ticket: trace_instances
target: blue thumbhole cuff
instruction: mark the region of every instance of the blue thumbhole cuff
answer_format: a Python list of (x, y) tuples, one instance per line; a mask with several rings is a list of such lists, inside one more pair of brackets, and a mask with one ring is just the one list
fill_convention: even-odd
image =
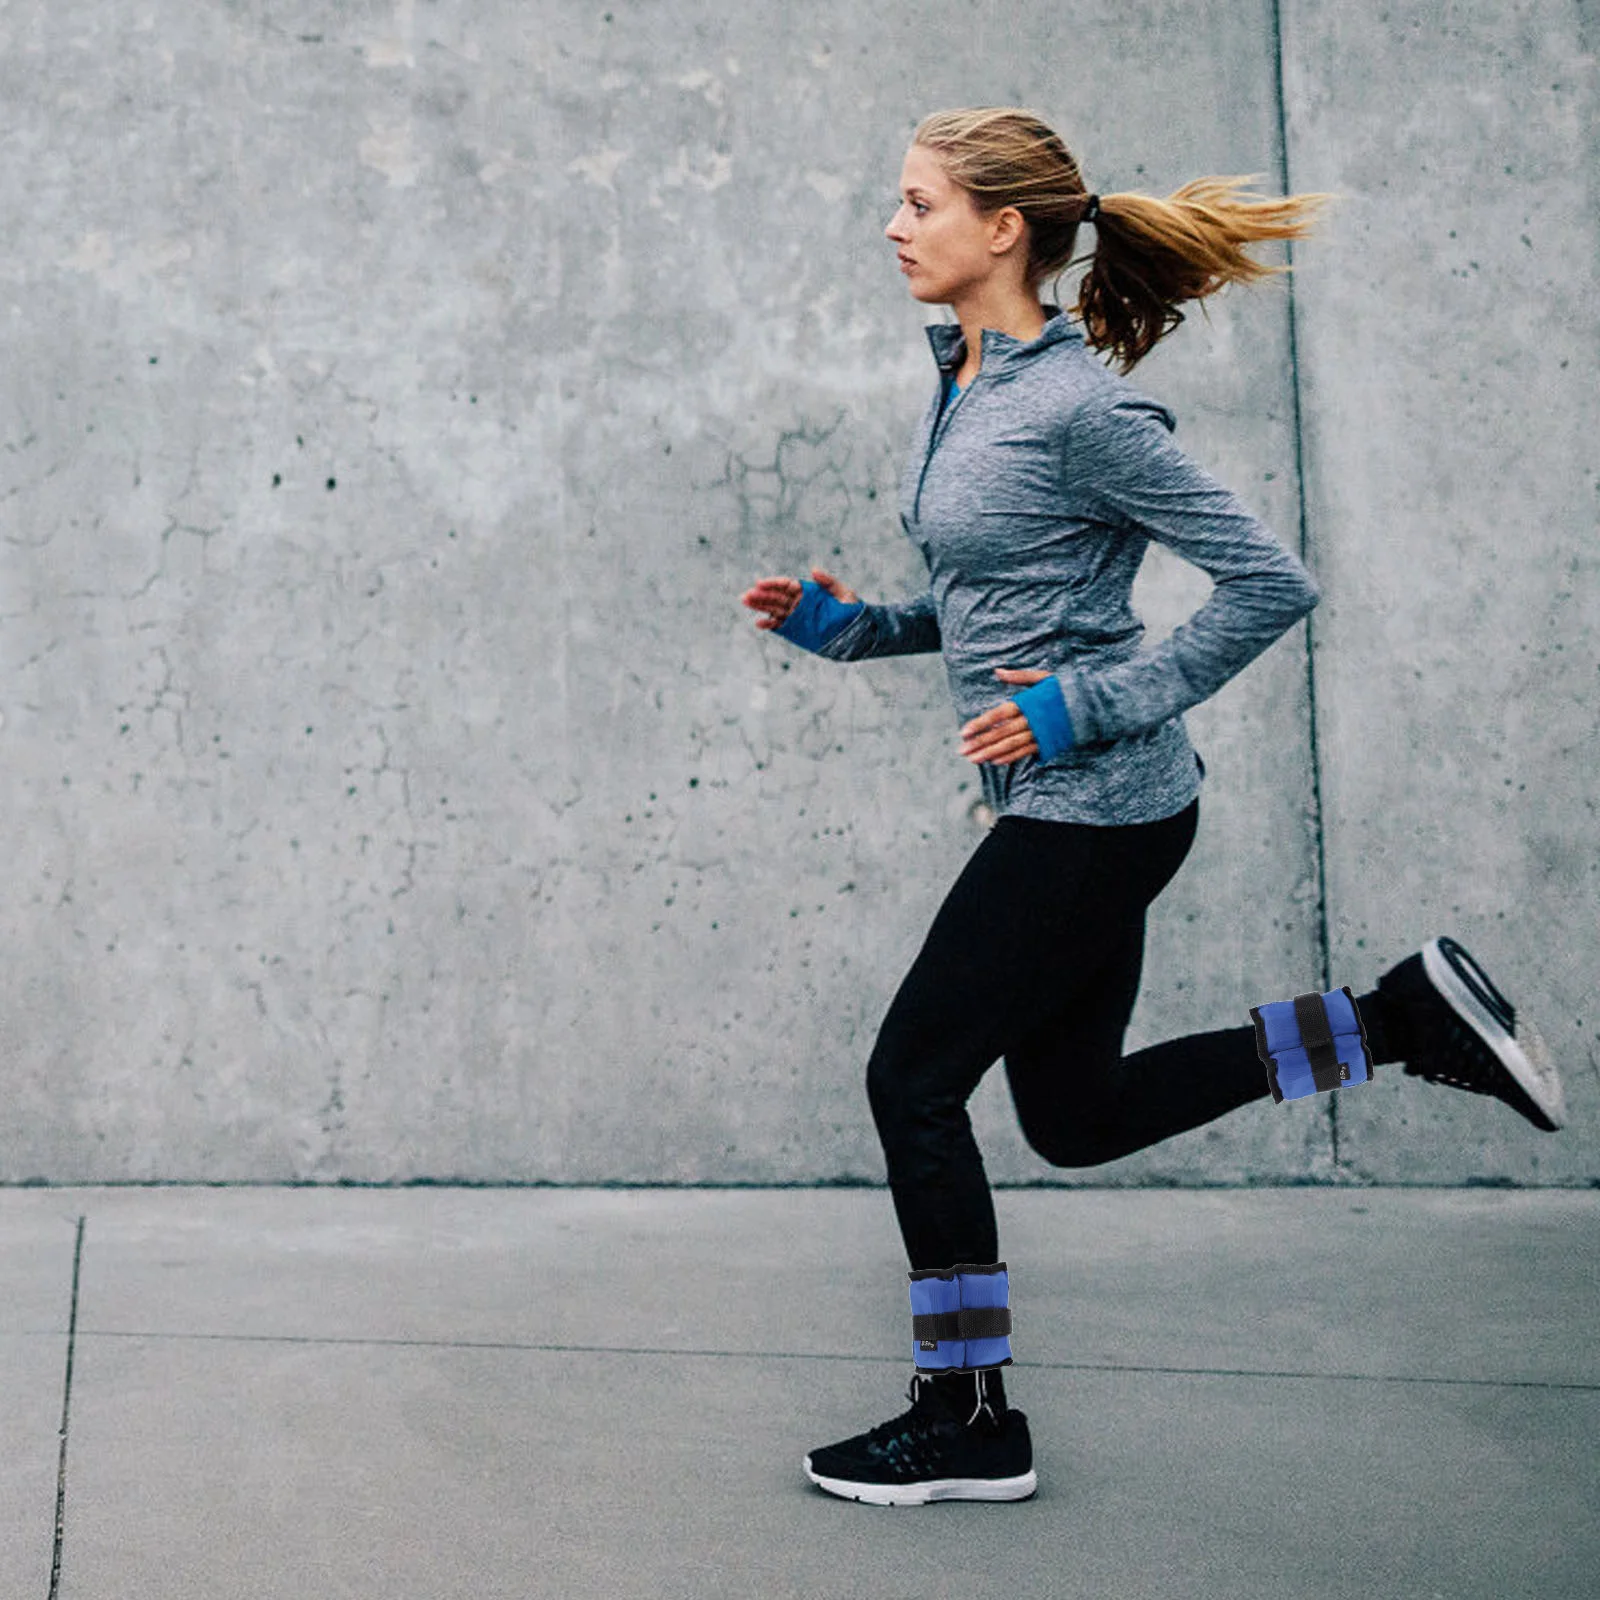
[(819, 651), (848, 625), (865, 607), (861, 600), (851, 604), (842, 603), (815, 582), (802, 579), (802, 597), (782, 624), (773, 631), (789, 642), (814, 653)]
[(1039, 748), (1041, 761), (1049, 761), (1071, 749), (1075, 742), (1073, 727), (1059, 679), (1053, 675), (1015, 694), (1013, 700), (1028, 722)]

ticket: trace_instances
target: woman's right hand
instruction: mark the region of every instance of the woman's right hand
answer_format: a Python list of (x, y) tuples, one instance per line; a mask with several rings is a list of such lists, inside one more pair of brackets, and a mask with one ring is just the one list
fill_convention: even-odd
[[(801, 599), (802, 581), (791, 577), (781, 576), (760, 579), (740, 597), (746, 606), (763, 614), (756, 621), (757, 628), (769, 630), (782, 626)], [(856, 604), (861, 598), (833, 575), (818, 567), (810, 568), (810, 578), (841, 604)]]

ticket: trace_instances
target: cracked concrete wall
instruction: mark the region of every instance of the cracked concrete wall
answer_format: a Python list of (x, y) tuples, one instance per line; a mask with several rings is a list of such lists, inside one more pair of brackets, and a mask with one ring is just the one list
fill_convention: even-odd
[[(919, 574), (891, 510), (900, 457), (933, 375), (919, 324), (880, 235), (906, 135), (930, 107), (997, 100), (1035, 105), (1077, 146), (1097, 187), (1170, 187), (1203, 171), (1273, 171), (1282, 158), (1276, 8), (1266, 3), (1007, 5), (939, 0), (918, 8), (687, 4), (67, 4), (0, 10), (0, 210), (12, 248), (0, 266), (0, 745), (6, 838), (3, 1181), (244, 1180), (814, 1181), (881, 1177), (860, 1078), (874, 1028), (944, 889), (981, 834), (937, 661), (829, 667), (756, 635), (735, 597), (752, 577), (824, 559), (868, 594), (909, 593)], [(1331, 592), (1317, 614), (1189, 720), (1209, 770), (1197, 849), (1154, 913), (1131, 1043), (1245, 1021), (1248, 1005), (1323, 981), (1360, 985), (1429, 932), (1456, 931), (1552, 1015), (1576, 1063), (1596, 1038), (1587, 1003), (1594, 956), (1593, 215), (1574, 164), (1592, 160), (1593, 55), (1569, 6), (1462, 7), (1382, 53), (1383, 18), (1363, 4), (1284, 7), (1289, 170), (1296, 185), (1357, 192), (1299, 262), (1309, 558)], [(1088, 1179), (1155, 1183), (1355, 1177), (1577, 1181), (1594, 1173), (1595, 1084), (1573, 1084), (1577, 1133), (1538, 1148), (1498, 1109), (1383, 1083), (1356, 1106), (1259, 1107)], [(1184, 441), (1295, 543), (1300, 516), (1288, 294), (1274, 287), (1225, 299), (1146, 363), (1140, 380), (1179, 410)], [(1205, 597), (1207, 579), (1154, 549), (1135, 594), (1156, 638)], [(975, 1105), (996, 1178), (1054, 1179), (1019, 1141), (996, 1074)], [(1479, 182), (1490, 144), (1510, 138), (1525, 164), (1514, 185)], [(1429, 116), (1463, 132), (1443, 175), (1430, 167)], [(1523, 379), (1538, 385), (1538, 409), (1473, 401)], [(1536, 334), (1555, 307), (1572, 348), (1546, 352)], [(1500, 599), (1489, 635), (1466, 625), (1488, 590)], [(1513, 190), (1532, 245), (1502, 221)]]

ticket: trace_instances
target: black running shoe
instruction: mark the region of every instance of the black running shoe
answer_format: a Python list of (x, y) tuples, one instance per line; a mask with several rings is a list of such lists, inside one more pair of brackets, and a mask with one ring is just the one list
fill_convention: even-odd
[(827, 1492), (866, 1503), (885, 1505), (919, 1505), (940, 1500), (1013, 1501), (1033, 1496), (1037, 1485), (1026, 1415), (1011, 1408), (1000, 1418), (985, 1404), (972, 1419), (958, 1414), (925, 1377), (914, 1373), (908, 1393), (912, 1409), (866, 1433), (814, 1451), (805, 1459), (805, 1470), (811, 1481)]
[(1542, 1130), (1555, 1132), (1565, 1120), (1562, 1082), (1542, 1038), (1524, 1017), (1519, 1026), (1514, 1009), (1461, 944), (1448, 937), (1438, 937), (1386, 973), (1378, 981), (1378, 990), (1402, 1009), (1411, 1048), (1404, 1070), (1433, 1082), (1500, 1098)]

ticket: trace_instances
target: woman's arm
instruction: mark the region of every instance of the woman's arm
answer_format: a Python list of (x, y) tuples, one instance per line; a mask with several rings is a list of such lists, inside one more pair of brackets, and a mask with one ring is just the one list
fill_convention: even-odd
[(764, 613), (756, 627), (774, 631), (790, 642), (833, 661), (854, 661), (871, 657), (937, 652), (942, 643), (931, 593), (904, 603), (881, 605), (865, 603), (835, 577), (819, 568), (813, 568), (811, 582), (779, 577), (760, 579), (742, 598), (747, 606)]
[(1155, 726), (1210, 697), (1317, 604), (1321, 592), (1308, 570), (1233, 494), (1195, 464), (1173, 443), (1162, 407), (1125, 396), (1072, 419), (1068, 434), (1071, 468), (1083, 474), (1075, 488), (1089, 497), (1107, 522), (1156, 539), (1212, 576), (1215, 586), (1208, 600), (1156, 647), (1109, 668), (1066, 668), (1057, 674), (1075, 745), (1105, 742)]
[(928, 592), (910, 601), (886, 604), (868, 604), (817, 653), (837, 661), (855, 661), (867, 658), (940, 652), (941, 636), (932, 594)]

